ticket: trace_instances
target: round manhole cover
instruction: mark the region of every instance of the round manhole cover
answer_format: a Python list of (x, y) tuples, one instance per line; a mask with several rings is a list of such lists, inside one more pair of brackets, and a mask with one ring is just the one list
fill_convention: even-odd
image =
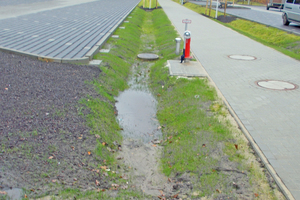
[(263, 80), (261, 81), (257, 81), (256, 84), (261, 87), (269, 89), (278, 90), (292, 90), (298, 88), (298, 86), (294, 84), (287, 82), (283, 81), (271, 80)]
[(139, 53), (137, 57), (141, 59), (148, 60), (155, 60), (159, 58), (159, 56), (155, 54), (151, 53), (141, 53), (140, 55)]
[(228, 57), (232, 59), (238, 60), (242, 60), (249, 61), (256, 60), (257, 58), (253, 56), (245, 55), (229, 55)]

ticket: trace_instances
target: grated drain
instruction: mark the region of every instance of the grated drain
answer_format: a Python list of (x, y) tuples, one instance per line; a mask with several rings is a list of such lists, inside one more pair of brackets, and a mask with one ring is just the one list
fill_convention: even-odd
[(229, 55), (228, 57), (232, 59), (239, 60), (252, 61), (258, 59), (256, 57), (247, 55)]
[(295, 84), (290, 83), (285, 81), (271, 80), (263, 80), (259, 81), (254, 82), (259, 86), (263, 88), (265, 88), (275, 90), (293, 90), (298, 88), (299, 87)]

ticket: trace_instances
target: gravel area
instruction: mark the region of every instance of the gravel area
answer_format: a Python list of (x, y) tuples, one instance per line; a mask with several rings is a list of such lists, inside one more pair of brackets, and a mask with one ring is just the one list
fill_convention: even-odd
[(79, 103), (80, 99), (89, 96), (100, 98), (91, 85), (85, 82), (98, 77), (101, 71), (98, 67), (44, 62), (26, 57), (8, 53), (0, 52), (0, 139), (1, 143), (0, 156), (0, 190), (7, 188), (24, 188), (31, 191), (30, 197), (48, 193), (55, 194), (62, 188), (79, 188), (83, 190), (96, 188), (95, 179), (100, 182), (99, 186), (106, 187), (103, 185), (104, 179), (94, 170), (101, 159), (93, 153), (97, 143), (94, 136), (90, 134), (83, 118), (79, 113), (87, 114), (88, 110), (83, 105)]

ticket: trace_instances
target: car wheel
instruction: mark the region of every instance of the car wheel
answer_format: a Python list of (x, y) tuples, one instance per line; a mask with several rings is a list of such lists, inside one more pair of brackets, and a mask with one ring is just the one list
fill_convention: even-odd
[(266, 9), (269, 10), (269, 9), (268, 5)]
[(285, 13), (283, 16), (283, 25), (284, 25), (288, 26), (290, 23), (288, 20), (287, 16)]

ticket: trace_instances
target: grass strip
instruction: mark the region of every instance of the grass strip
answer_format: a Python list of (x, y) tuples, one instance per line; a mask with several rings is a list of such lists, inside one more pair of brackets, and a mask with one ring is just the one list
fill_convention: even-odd
[[(282, 30), (254, 22), (242, 19), (238, 19), (229, 23), (223, 23), (215, 19), (211, 19), (238, 32), (252, 39), (257, 41), (278, 51), (295, 59), (300, 60), (300, 36), (293, 34), (287, 32)], [(205, 14), (205, 7), (191, 3), (185, 3), (184, 6), (200, 14)], [(215, 17), (215, 10), (211, 10), (211, 16)], [(224, 14), (219, 12), (218, 15), (219, 16)]]

